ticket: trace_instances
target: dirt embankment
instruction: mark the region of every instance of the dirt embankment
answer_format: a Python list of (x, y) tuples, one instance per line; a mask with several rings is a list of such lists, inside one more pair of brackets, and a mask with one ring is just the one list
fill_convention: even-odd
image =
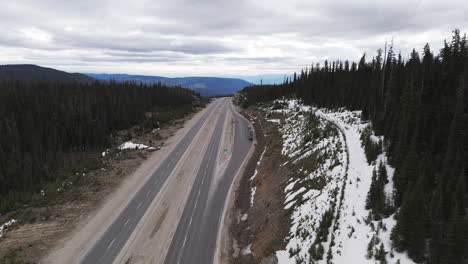
[[(236, 219), (232, 219), (229, 230), (232, 238), (233, 237), (230, 263), (241, 264), (258, 263), (275, 261), (274, 252), (285, 247), (285, 239), (288, 234), (290, 222), (289, 213), (284, 209), (284, 189), (291, 173), (287, 168), (279, 165), (287, 161), (281, 154), (282, 140), (278, 131), (272, 123), (266, 121), (262, 112), (250, 108), (245, 110), (244, 116), (254, 121), (254, 126), (256, 133), (257, 144), (251, 160), (247, 164), (237, 192), (232, 215), (237, 216)], [(256, 188), (253, 205), (251, 207), (251, 191), (252, 187)], [(252, 181), (251, 179), (257, 169), (255, 177)], [(261, 164), (256, 165), (261, 157)]]
[[(68, 234), (76, 228), (78, 224), (88, 217), (90, 212), (96, 210), (109, 195), (114, 192), (119, 185), (127, 176), (131, 174), (153, 153), (145, 149), (120, 151), (113, 148), (105, 157), (101, 157), (101, 152), (87, 153), (87, 159), (85, 163), (73, 169), (73, 175), (64, 179), (61, 187), (57, 189), (45, 189), (43, 195), (39, 195), (33, 203), (25, 206), (21, 209), (0, 217), (0, 223), (10, 218), (18, 219), (18, 224), (12, 229), (7, 231), (0, 240), (0, 263), (37, 263)], [(177, 131), (183, 127), (185, 122), (193, 117), (196, 113), (192, 113), (184, 118), (177, 120), (157, 131), (144, 134), (129, 130), (120, 133), (122, 137), (114, 137), (116, 143), (131, 135), (133, 142), (156, 146), (163, 144)], [(72, 174), (70, 170), (61, 173)], [(70, 155), (72, 159), (76, 159), (76, 155)]]

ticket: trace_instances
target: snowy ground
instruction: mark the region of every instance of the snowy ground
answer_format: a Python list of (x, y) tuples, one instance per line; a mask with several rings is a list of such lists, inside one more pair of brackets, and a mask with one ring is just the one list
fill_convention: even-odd
[[(340, 126), (345, 135), (349, 152), (349, 163), (348, 178), (345, 192), (343, 202), (341, 206), (342, 214), (338, 221), (339, 227), (335, 233), (335, 240), (336, 246), (333, 251), (334, 263), (350, 263), (350, 260), (355, 260), (351, 263), (376, 263), (373, 259), (368, 260), (366, 257), (368, 243), (374, 235), (384, 244), (388, 263), (395, 263), (399, 260), (402, 263), (414, 263), (404, 254), (398, 253), (392, 250), (390, 235), (391, 231), (395, 224), (394, 215), (382, 220), (381, 226), (386, 228), (378, 228), (379, 224), (378, 221), (372, 221), (368, 224), (364, 223), (370, 212), (365, 209), (366, 198), (371, 182), (372, 173), (375, 164), (368, 165), (360, 139), (361, 133), (370, 124), (361, 120), (360, 116), (360, 112), (340, 111), (331, 112), (320, 108), (316, 113)], [(387, 197), (391, 197), (393, 188), (393, 182), (392, 180), (394, 169), (387, 165), (387, 169), (389, 181), (385, 187)], [(386, 161), (385, 152), (377, 157), (376, 165), (381, 161)], [(375, 141), (382, 139), (374, 136)], [(350, 236), (351, 230), (355, 231)]]
[(4, 233), (6, 232), (8, 228), (14, 225), (17, 221), (15, 219), (11, 219), (11, 220), (4, 223), (5, 224), (0, 225), (0, 238), (3, 237)]
[[(377, 247), (384, 243), (387, 263), (413, 263), (405, 254), (394, 252), (391, 246), (390, 234), (395, 222), (393, 215), (380, 221), (369, 221), (369, 211), (365, 209), (366, 198), (369, 190), (373, 170), (376, 164), (386, 160), (385, 152), (378, 157), (375, 163), (368, 165), (360, 139), (361, 133), (370, 124), (362, 120), (358, 111), (352, 112), (343, 110), (331, 111), (301, 105), (297, 100), (279, 101), (284, 107), (280, 109), (265, 108), (264, 110), (272, 114), (279, 113), (286, 115), (285, 120), (273, 119), (267, 120), (277, 124), (283, 138), (282, 154), (290, 158), (289, 166), (296, 166), (297, 174), (289, 180), (289, 184), (285, 189), (286, 196), (285, 209), (291, 211), (292, 223), (286, 249), (277, 252), (279, 263), (327, 263), (327, 258), (332, 263), (379, 263), (367, 253), (370, 239), (374, 239), (376, 246), (371, 248), (373, 255), (377, 252)], [(391, 198), (393, 187), (393, 168), (387, 165), (389, 182), (385, 187), (387, 197)], [(312, 113), (318, 121), (317, 126), (321, 132), (311, 132), (309, 122)], [(372, 136), (373, 140), (377, 141), (383, 138)], [(313, 139), (304, 137), (311, 134), (315, 135)], [(309, 166), (315, 159), (317, 166)], [(317, 184), (321, 179), (325, 179), (325, 183)], [(324, 233), (323, 228), (329, 231)]]
[[(150, 147), (146, 145), (142, 144), (135, 143), (131, 141), (128, 141), (118, 146), (118, 150), (130, 150), (143, 149), (154, 150), (157, 148), (153, 147)], [(109, 154), (110, 150), (110, 149), (105, 150), (107, 151), (102, 152), (102, 157), (104, 157)]]
[[(257, 163), (257, 168), (256, 168), (254, 173), (252, 177), (250, 179), (251, 184), (252, 182), (255, 178), (258, 173), (258, 166), (261, 162), (264, 156), (266, 149), (267, 148), (265, 148), (262, 153), (260, 157), (258, 162)], [(255, 195), (257, 187), (256, 186), (252, 186), (251, 188), (250, 203), (250, 207), (252, 207), (254, 203)]]

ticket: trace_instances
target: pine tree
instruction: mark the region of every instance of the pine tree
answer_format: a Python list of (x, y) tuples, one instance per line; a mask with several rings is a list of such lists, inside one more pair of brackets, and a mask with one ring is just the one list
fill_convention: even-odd
[(382, 244), (381, 242), (380, 247), (377, 251), (375, 255), (375, 259), (378, 261), (380, 261), (380, 264), (385, 264), (387, 263), (386, 256), (387, 252), (385, 250), (383, 243)]
[(366, 209), (372, 211), (373, 218), (376, 220), (381, 219), (382, 216), (385, 215), (386, 209), (387, 211), (386, 204), (387, 200), (385, 194), (385, 185), (388, 181), (387, 176), (385, 165), (382, 163), (379, 164), (378, 174), (376, 168), (374, 168), (373, 173), (370, 189), (369, 189), (366, 200)]
[(379, 164), (379, 169), (378, 174), (379, 172), (379, 177), (384, 185), (388, 183), (389, 182), (388, 177), (387, 171), (385, 163), (381, 161)]
[(374, 237), (372, 237), (368, 244), (367, 249), (367, 251), (366, 258), (370, 260), (371, 259), (374, 257)]
[(404, 250), (408, 250), (408, 254), (414, 261), (421, 261), (424, 259), (425, 251), (425, 237), (426, 233), (424, 229), (424, 204), (422, 186), (418, 184), (414, 187), (411, 185), (405, 193), (402, 205), (397, 217), (397, 224), (392, 231), (392, 241), (393, 239), (395, 249), (400, 252)]
[(375, 202), (376, 198), (377, 178), (377, 173), (375, 169), (375, 167), (372, 173), (372, 175), (371, 184), (367, 195), (366, 202), (366, 209), (369, 210), (373, 209), (374, 207)]

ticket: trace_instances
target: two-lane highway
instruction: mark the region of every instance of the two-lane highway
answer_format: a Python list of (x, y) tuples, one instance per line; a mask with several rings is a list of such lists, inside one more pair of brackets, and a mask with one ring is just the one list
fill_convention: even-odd
[(148, 208), (170, 175), (200, 129), (219, 103), (214, 103), (207, 110), (186, 134), (143, 186), (134, 196), (122, 211), (110, 225), (100, 238), (77, 262), (85, 264), (91, 264), (100, 263), (98, 264), (112, 263), (138, 224)]

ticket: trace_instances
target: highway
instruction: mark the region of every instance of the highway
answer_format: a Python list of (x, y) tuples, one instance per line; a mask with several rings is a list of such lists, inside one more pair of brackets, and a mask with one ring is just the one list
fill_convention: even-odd
[[(212, 118), (214, 110), (219, 106), (221, 107), (213, 132), (205, 151), (198, 169), (192, 186), (187, 187), (188, 198), (184, 207), (163, 263), (172, 264), (179, 263), (202, 264), (213, 263), (220, 226), (226, 200), (234, 178), (246, 158), (252, 143), (248, 138), (249, 134), (249, 122), (238, 114), (233, 108), (231, 100), (221, 99), (211, 105), (195, 124), (188, 131), (146, 182), (129, 201), (122, 211), (113, 221), (102, 235), (77, 262), (84, 264), (98, 263), (102, 264), (113, 263), (121, 252), (128, 240), (165, 183), (172, 175), (179, 162), (191, 143), (200, 131), (208, 118)], [(232, 155), (222, 173), (218, 170), (217, 165), (226, 117), (230, 111), (235, 121), (235, 134)]]
[(214, 103), (210, 107), (190, 130), (186, 134), (182, 139), (143, 186), (130, 201), (120, 214), (107, 229), (100, 238), (83, 257), (78, 262), (84, 264), (94, 264), (98, 263), (103, 264), (108, 263), (112, 263), (123, 247), (139, 222), (165, 182), (171, 174), (175, 167), (202, 126), (218, 104)]
[[(204, 157), (203, 168), (199, 172), (195, 183), (190, 194), (189, 200), (186, 205), (180, 222), (165, 260), (165, 264), (202, 264), (213, 263), (214, 256), (216, 249), (216, 244), (222, 215), (230, 187), (245, 158), (249, 151), (252, 143), (248, 138), (249, 132), (249, 122), (235, 112), (230, 100), (217, 123), (215, 132), (211, 141), (209, 148)], [(212, 188), (213, 179), (215, 172), (213, 169), (219, 151), (219, 144), (222, 133), (222, 127), (227, 109), (232, 113), (235, 121), (235, 132), (234, 147), (230, 161), (217, 185)], [(211, 189), (213, 195), (208, 195)]]

